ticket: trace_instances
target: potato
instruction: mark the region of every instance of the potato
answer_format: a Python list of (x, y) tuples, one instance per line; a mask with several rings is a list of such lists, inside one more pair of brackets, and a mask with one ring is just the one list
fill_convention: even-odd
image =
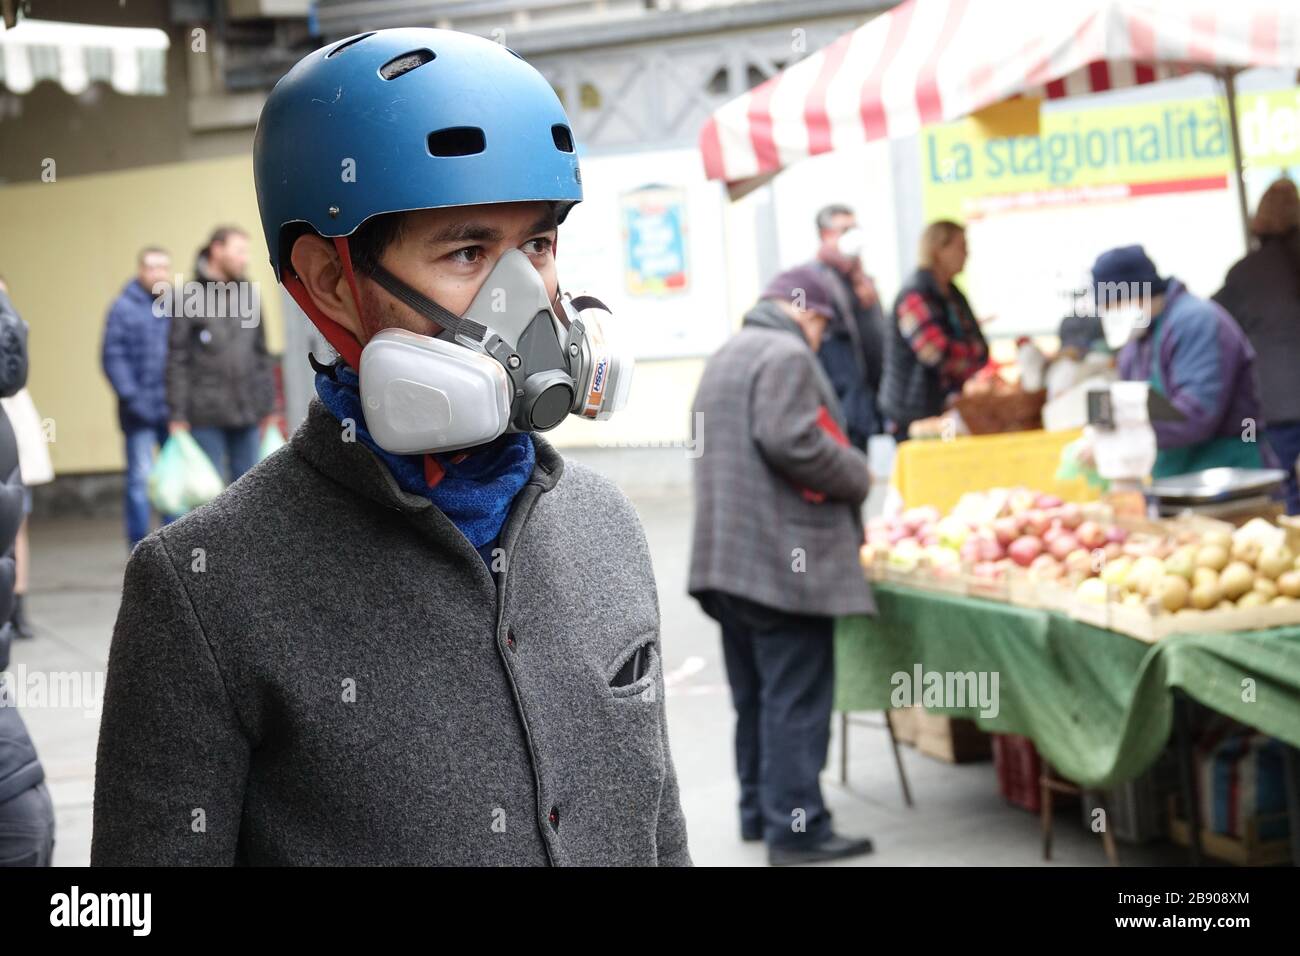
[(1234, 540), (1231, 552), (1231, 556), (1233, 560), (1245, 563), (1253, 568), (1256, 564), (1262, 550), (1262, 547), (1258, 541), (1247, 539)]
[(1171, 612), (1178, 611), (1187, 605), (1190, 595), (1190, 586), (1184, 577), (1174, 574), (1165, 574), (1156, 581), (1152, 587), (1151, 594), (1159, 603), (1164, 610)]
[(1295, 557), (1288, 547), (1282, 545), (1266, 547), (1261, 550), (1256, 562), (1256, 566), (1260, 574), (1273, 580), (1291, 568)]
[(1228, 551), (1218, 544), (1204, 545), (1197, 551), (1196, 566), (1208, 568), (1217, 571), (1223, 570), (1229, 562), (1229, 556)]
[(1221, 596), (1217, 584), (1213, 583), (1198, 583), (1191, 589), (1190, 596), (1191, 606), (1199, 610), (1206, 610), (1212, 608), (1220, 602)]
[(1224, 596), (1235, 601), (1253, 589), (1255, 578), (1255, 571), (1247, 564), (1240, 561), (1235, 561), (1226, 566), (1220, 576), (1219, 585)]
[(1215, 545), (1221, 547), (1226, 551), (1230, 550), (1232, 543), (1232, 536), (1230, 532), (1226, 531), (1208, 531), (1200, 535), (1200, 543), (1202, 547), (1211, 545)]
[(1255, 580), (1252, 590), (1263, 595), (1267, 599), (1271, 599), (1277, 596), (1279, 592), (1276, 583), (1272, 580), (1266, 577), (1261, 573)]
[(1268, 598), (1258, 591), (1251, 590), (1247, 592), (1237, 600), (1236, 605), (1239, 608), (1258, 607), (1263, 606), (1268, 603)]
[(1300, 570), (1293, 570), (1284, 573), (1278, 577), (1276, 582), (1278, 591), (1281, 595), (1293, 598), (1300, 598)]
[(1270, 606), (1281, 606), (1294, 605), (1296, 602), (1294, 598), (1284, 595), (1278, 595), (1269, 601)]
[(1194, 572), (1192, 582), (1194, 587), (1199, 586), (1206, 586), (1212, 588), (1217, 594), (1218, 584), (1218, 572), (1212, 568), (1206, 567), (1197, 567)]

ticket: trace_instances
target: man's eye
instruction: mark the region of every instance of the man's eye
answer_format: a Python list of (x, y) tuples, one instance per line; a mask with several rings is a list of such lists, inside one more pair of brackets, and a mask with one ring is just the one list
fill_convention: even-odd
[(471, 246), (457, 250), (450, 254), (451, 258), (459, 262), (470, 264), (478, 261), (482, 257), (483, 251), (481, 246)]
[(528, 241), (522, 246), (522, 250), (529, 255), (543, 255), (551, 251), (553, 244), (552, 240), (548, 237), (538, 237)]

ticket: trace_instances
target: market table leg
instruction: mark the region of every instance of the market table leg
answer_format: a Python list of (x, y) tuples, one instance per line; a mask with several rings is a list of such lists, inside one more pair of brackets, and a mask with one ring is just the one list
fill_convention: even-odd
[(913, 802), (908, 781), (902, 760), (898, 742), (892, 723), (889, 719), (889, 712), (885, 710), (884, 715), (886, 728), (889, 735), (891, 747), (896, 765), (905, 804), (909, 808), (913, 806)]
[(842, 785), (847, 785), (848, 773), (848, 739), (849, 715), (847, 711), (841, 711), (840, 716), (840, 781)]

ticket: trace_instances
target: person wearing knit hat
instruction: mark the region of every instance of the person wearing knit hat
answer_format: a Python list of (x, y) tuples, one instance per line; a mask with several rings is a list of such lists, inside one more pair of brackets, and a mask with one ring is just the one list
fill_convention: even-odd
[[(1157, 442), (1157, 457), (1152, 474), (1157, 478), (1226, 466), (1257, 468), (1276, 459), (1258, 440), (1264, 429), (1254, 370), (1255, 352), (1236, 322), (1219, 304), (1193, 296), (1177, 278), (1162, 277), (1141, 245), (1131, 245), (1102, 252), (1092, 267), (1093, 295), (1109, 340), (1125, 339), (1117, 359), (1121, 380), (1150, 382), (1151, 390), (1164, 396), (1181, 417), (1176, 420), (1152, 420)], [(1116, 320), (1128, 330), (1115, 335)]]
[(707, 362), (693, 406), (701, 452), (694, 460), (694, 524), (688, 590), (721, 626), (724, 658), (736, 713), (735, 756), (740, 785), (741, 839), (766, 841), (772, 865), (825, 861), (870, 853), (871, 840), (835, 834), (817, 778), (827, 756), (834, 680), (832, 626), (835, 615), (874, 613), (873, 595), (855, 560), (863, 535), (860, 508), (870, 488), (866, 454), (849, 444), (838, 398), (815, 353), (834, 310), (825, 282), (810, 265), (782, 272), (769, 283), (735, 335)]
[(804, 265), (786, 270), (773, 277), (764, 289), (761, 298), (784, 300), (798, 304), (805, 310), (814, 312), (828, 319), (833, 318), (835, 314), (830, 292), (821, 274), (811, 265)]

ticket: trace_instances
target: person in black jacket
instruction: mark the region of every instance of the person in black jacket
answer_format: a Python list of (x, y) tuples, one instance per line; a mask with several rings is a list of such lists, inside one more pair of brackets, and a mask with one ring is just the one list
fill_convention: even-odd
[(877, 393), (881, 378), (883, 354), (883, 318), (874, 282), (866, 273), (858, 254), (862, 237), (853, 209), (835, 203), (819, 211), (816, 220), (820, 244), (813, 265), (824, 280), (836, 308), (818, 352), (818, 358), (834, 388), (845, 416), (847, 437), (856, 448), (865, 449), (869, 438), (882, 430), (883, 423), (877, 410)]
[[(54, 809), (44, 782), (44, 772), (23, 721), (9, 696), (9, 684), (0, 680), (0, 866), (49, 866), (54, 842)], [(0, 409), (0, 620), (6, 621), (0, 629), (0, 671), (7, 669), (14, 628), (9, 620), (14, 594), (15, 565), (13, 545), (24, 515), (24, 493), (19, 466), (17, 442), (7, 416)], [(26, 324), (16, 313), (5, 290), (0, 285), (0, 396), (13, 396), (25, 385), (27, 376)]]
[(953, 281), (966, 265), (967, 249), (964, 227), (950, 221), (940, 220), (930, 224), (922, 233), (918, 268), (901, 289), (894, 304), (891, 329), (887, 336), (883, 377), (879, 397), (881, 409), (891, 422), (897, 440), (906, 440), (911, 422), (943, 413), (950, 399), (960, 394), (963, 383), (987, 363), (989, 355), (987, 344), (967, 300)]
[(1286, 488), (1287, 514), (1300, 514), (1300, 488), (1295, 470), (1300, 456), (1300, 389), (1295, 372), (1300, 363), (1300, 195), (1294, 182), (1284, 177), (1273, 183), (1264, 193), (1252, 223), (1256, 246), (1229, 270), (1223, 287), (1213, 298), (1235, 318), (1254, 348), (1261, 409), (1266, 425), (1262, 434), (1287, 471)]
[(202, 315), (194, 315), (187, 302), (176, 301), (171, 322), (166, 388), (171, 430), (188, 429), (227, 482), (233, 482), (256, 463), (261, 430), (273, 416), (275, 401), (274, 360), (268, 351), (253, 284), (244, 278), (249, 256), (248, 234), (236, 226), (219, 227), (199, 254), (195, 267), (196, 279), (204, 288)]

